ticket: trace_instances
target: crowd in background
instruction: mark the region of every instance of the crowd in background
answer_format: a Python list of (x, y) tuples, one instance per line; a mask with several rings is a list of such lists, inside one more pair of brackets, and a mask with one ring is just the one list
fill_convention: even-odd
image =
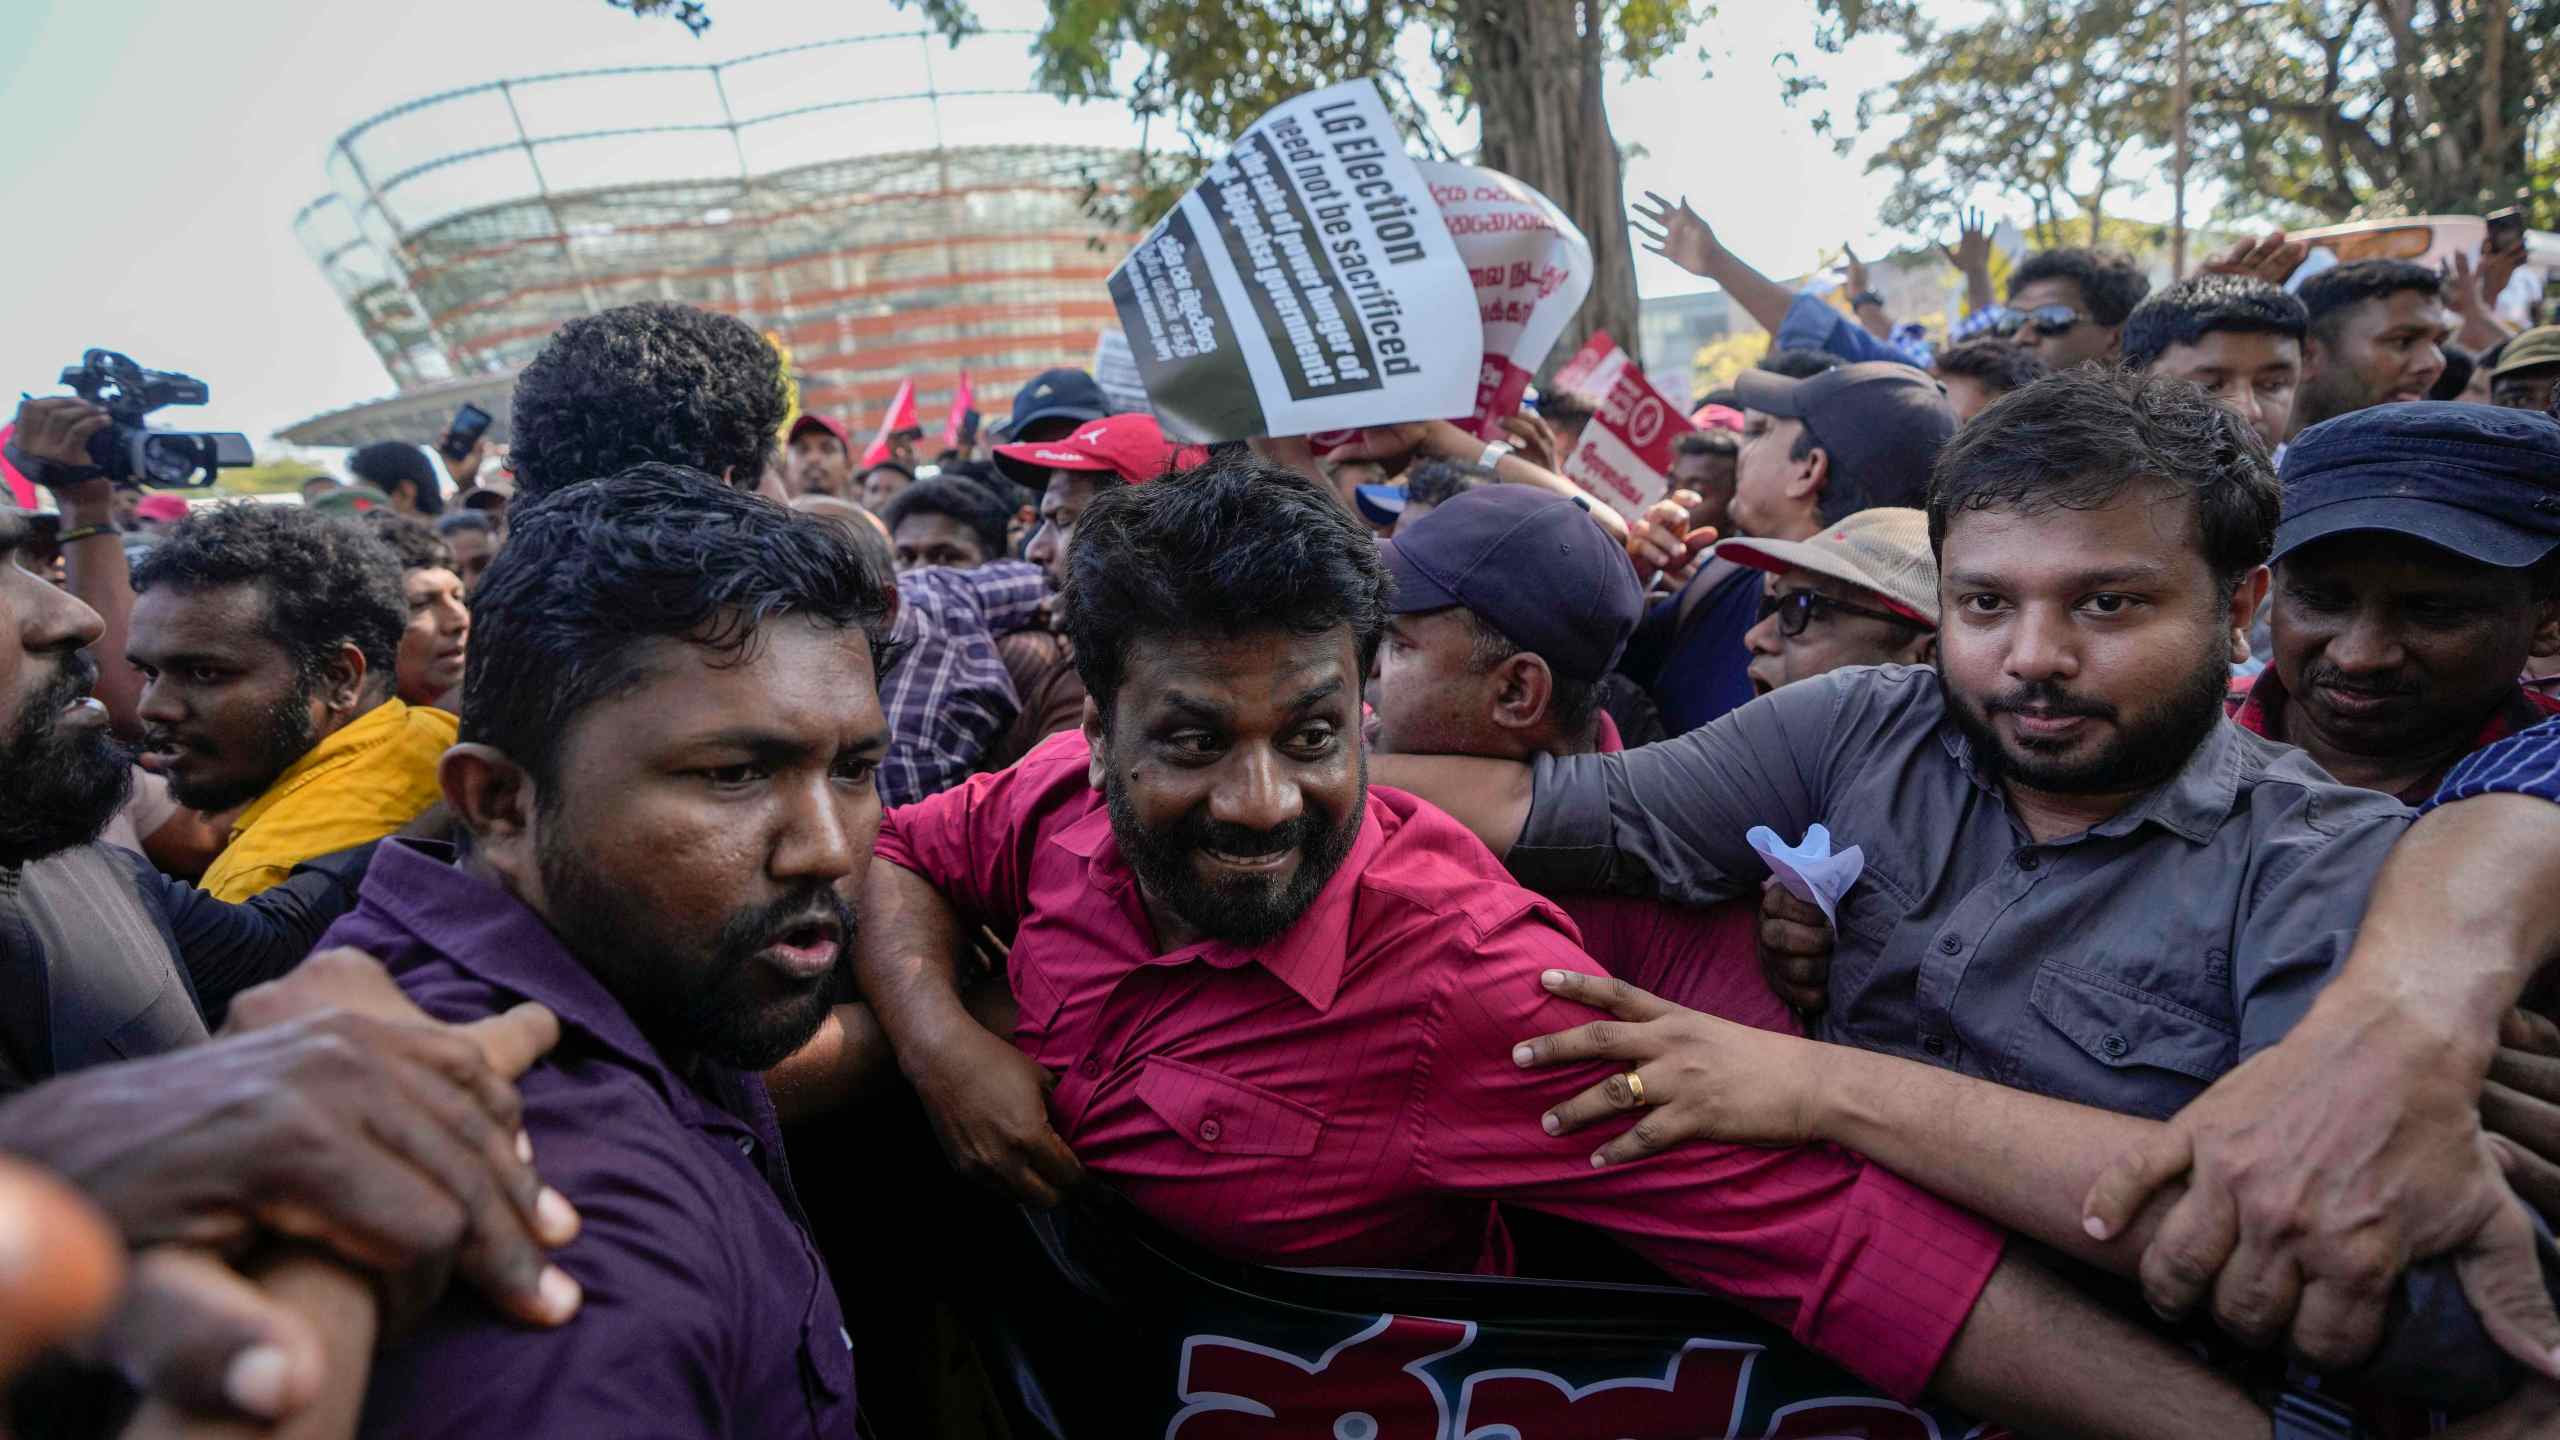
[(741, 320), (666, 302), (570, 320), (517, 380), (508, 444), (368, 445), (290, 504), (198, 504), (113, 484), (91, 460), (106, 413), (74, 397), (25, 401), (8, 458), (52, 497), (48, 518), (1, 509), (0, 941), (0, 1336), (17, 1434), (980, 1435), (994, 1371), (964, 1322), (1007, 1282), (985, 1257), (986, 1193), (1041, 1209), (1112, 1192), (1146, 1222), (1224, 1256), (1278, 1264), (1666, 1279), (1727, 1299), (1891, 1398), (1933, 1398), (2026, 1435), (2548, 1434), (2560, 1425), (2560, 1321), (2545, 1283), (2560, 1206), (2560, 728), (2560, 325), (2511, 330), (2491, 309), (2523, 251), (2316, 268), (2279, 233), (2157, 287), (2126, 257), (2070, 247), (2025, 255), (1994, 296), (1981, 232), (1953, 243), (1971, 313), (1943, 348), (1918, 346), (1855, 272), (1845, 310), (1744, 265), (1689, 206), (1647, 196), (1636, 233), (1771, 331), (1769, 357), (1703, 402), (1656, 505), (1621, 517), (1563, 476), (1599, 401), (1553, 389), (1487, 440), (1443, 416), (1336, 437), (1188, 446), (1074, 369), (1043, 373), (965, 445), (902, 430), (865, 466), (844, 423), (791, 409), (781, 358)]

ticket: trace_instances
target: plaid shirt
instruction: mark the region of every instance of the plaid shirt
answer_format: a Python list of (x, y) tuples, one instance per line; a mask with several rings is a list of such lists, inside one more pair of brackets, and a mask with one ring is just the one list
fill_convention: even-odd
[(995, 639), (1034, 624), (1049, 588), (1045, 571), (1022, 561), (998, 560), (973, 569), (923, 568), (898, 576), (899, 607), (890, 642), (899, 657), (882, 684), (882, 702), (891, 727), (891, 745), (878, 773), (878, 789), (885, 806), (910, 805), (960, 782), (973, 771), (989, 743), (1012, 723), (1020, 704)]

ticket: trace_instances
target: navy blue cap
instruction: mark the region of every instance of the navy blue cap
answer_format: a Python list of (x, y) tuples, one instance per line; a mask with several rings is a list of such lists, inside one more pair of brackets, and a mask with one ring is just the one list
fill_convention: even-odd
[(1078, 426), (1107, 417), (1112, 411), (1098, 382), (1084, 371), (1066, 366), (1043, 372), (1015, 393), (1012, 411), (1006, 426), (1006, 436), (1021, 441), (1026, 426), (1048, 419), (1066, 419)]
[(2280, 471), (2284, 495), (2273, 558), (2320, 539), (2344, 533), (2381, 531), (2413, 537), (2487, 565), (2511, 569), (2534, 564), (2560, 546), (2560, 422), (2540, 413), (2467, 403), (2422, 401), (2387, 404), (2351, 412), (2306, 428), (2287, 448)]
[(1624, 549), (1592, 520), (1583, 503), (1535, 487), (1485, 484), (1453, 496), (1381, 543), (1381, 555), (1396, 585), (1389, 609), (1399, 615), (1463, 606), (1564, 677), (1595, 683), (1612, 669), (1641, 618), (1644, 594)]
[(1733, 389), (1740, 407), (1803, 421), (1815, 444), (1829, 453), (1833, 470), (1850, 477), (1866, 492), (1868, 505), (1924, 508), (1931, 468), (1958, 426), (1943, 386), (1922, 371), (1905, 364), (1873, 361), (1849, 364), (1800, 379), (1754, 369), (1737, 375)]

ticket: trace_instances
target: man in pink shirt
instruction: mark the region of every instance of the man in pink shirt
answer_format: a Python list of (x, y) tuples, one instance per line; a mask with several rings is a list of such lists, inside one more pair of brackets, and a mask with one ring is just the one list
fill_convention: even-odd
[[(1691, 1146), (1640, 1164), (1594, 1169), (1587, 1150), (1518, 1123), (1603, 1075), (1523, 1070), (1512, 1045), (1583, 1015), (1534, 983), (1546, 969), (1598, 973), (1563, 912), (1522, 890), (1456, 822), (1406, 794), (1369, 790), (1358, 732), (1362, 682), (1385, 625), (1388, 579), (1369, 537), (1310, 481), (1238, 456), (1100, 497), (1082, 519), (1069, 559), (1068, 624), (1091, 699), (1082, 733), (1053, 737), (1022, 763), (888, 816), (862, 897), (861, 986), (956, 1163), (1046, 1200), (1090, 1170), (1164, 1225), (1229, 1256), (1284, 1263), (1472, 1268), (1499, 1258), (1497, 1200), (1596, 1225), (1686, 1282), (1732, 1299), (1896, 1396), (1932, 1390), (1951, 1403), (2037, 1434), (2267, 1435), (2267, 1418), (2236, 1389), (2012, 1255), (1988, 1224), (1836, 1149)], [(1018, 1020), (1009, 1046), (962, 1008), (951, 959), (968, 923), (1005, 933)]]

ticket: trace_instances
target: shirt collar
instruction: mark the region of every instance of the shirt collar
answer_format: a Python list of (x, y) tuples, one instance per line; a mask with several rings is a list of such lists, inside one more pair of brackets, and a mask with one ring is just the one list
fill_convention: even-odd
[[(2291, 698), (2272, 663), (2257, 675), (2230, 715), (2234, 723), (2249, 732), (2282, 743), (2283, 716)], [(2475, 752), (2555, 714), (2537, 693), (2520, 681), (2486, 720), (2465, 755)], [(2396, 798), (2413, 806), (2422, 806), (2432, 797), (2445, 775), (2465, 756), (2455, 756), (2399, 793)]]
[(706, 1102), (670, 1070), (619, 1003), (533, 910), (505, 888), (450, 861), (450, 846), (395, 838), (379, 847), (363, 882), (360, 901), (379, 910), (449, 963), (485, 982), (551, 1008), (564, 1028), (581, 1031), (651, 1080), (678, 1114), (701, 1118)]
[(246, 829), (281, 800), (324, 771), (354, 757), (357, 753), (386, 744), (406, 726), (410, 706), (393, 696), (343, 726), (319, 742), (287, 768), (232, 822), (234, 831)]
[[(1303, 916), (1284, 933), (1255, 947), (1210, 940), (1141, 961), (1169, 965), (1197, 961), (1223, 970), (1254, 963), (1275, 976), (1318, 1012), (1328, 1011), (1338, 993), (1352, 941), (1352, 922), (1362, 878), (1382, 843), (1380, 802), (1373, 795), (1366, 803), (1358, 840)], [(1088, 876), (1098, 891), (1114, 895), (1143, 936), (1153, 932), (1135, 876), (1119, 853), (1108, 809), (1100, 792), (1094, 793), (1091, 811), (1056, 834), (1050, 842), (1086, 861)]]
[[(2120, 837), (2149, 821), (2198, 844), (2207, 843), (2228, 818), (2237, 800), (2244, 749), (2239, 728), (2219, 720), (2175, 775), (2084, 833), (2094, 837)], [(1949, 755), (1974, 784), (2006, 805), (2005, 790), (1977, 764), (1971, 743), (1950, 712), (1940, 718), (1940, 738)]]

